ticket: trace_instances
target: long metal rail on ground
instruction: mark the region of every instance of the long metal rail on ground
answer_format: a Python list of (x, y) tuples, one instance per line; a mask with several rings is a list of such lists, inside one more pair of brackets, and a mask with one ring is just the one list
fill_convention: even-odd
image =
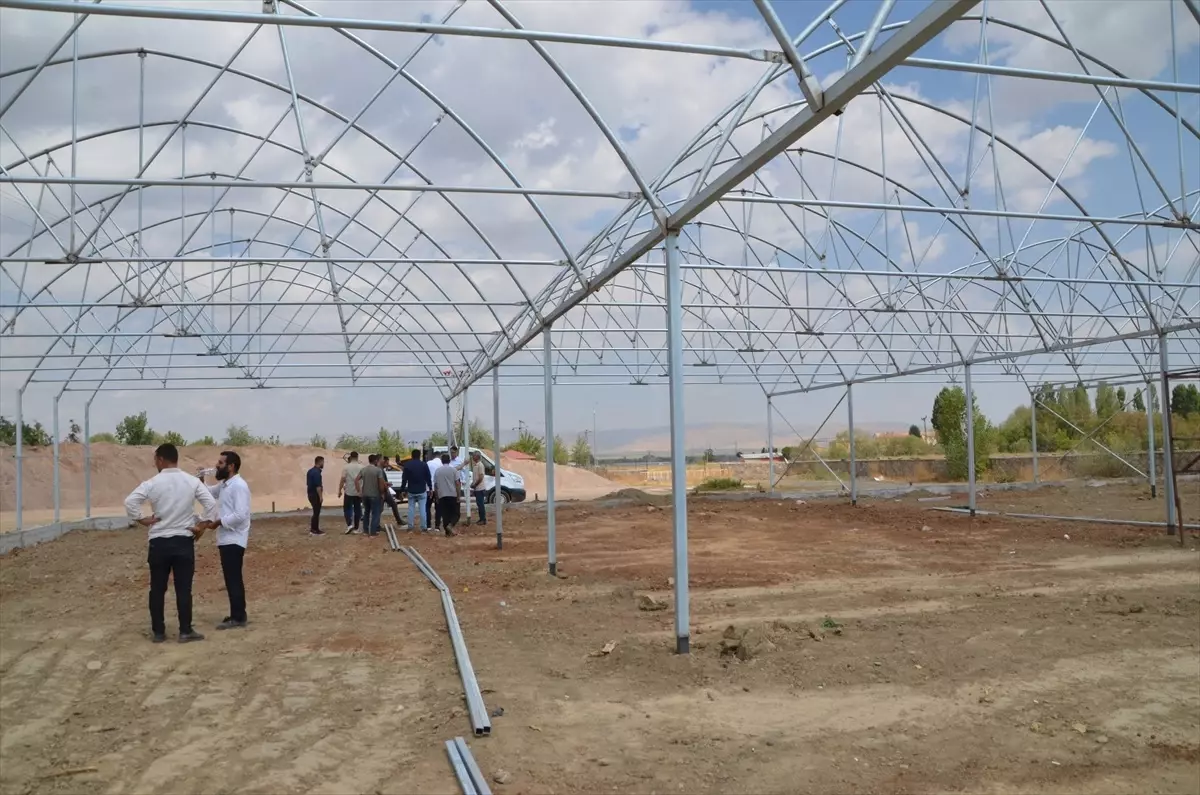
[(408, 546), (403, 546), (398, 549), (405, 554), (421, 572), (440, 592), (449, 632), (462, 682), (472, 725), (476, 736), (485, 736), (491, 733), (490, 719), (468, 654), (449, 589), (439, 576), (415, 548)]
[[(1137, 527), (1162, 527), (1164, 523), (1160, 521), (1131, 520), (1119, 519), (1075, 516), (1050, 515), (1027, 513), (993, 511), (975, 509), (975, 516), (999, 516), (1008, 518), (1080, 522), (1084, 523), (1121, 525)], [(963, 507), (937, 506), (928, 509), (935, 511), (960, 514), (970, 514), (970, 509)], [(1200, 530), (1200, 524), (1183, 525), (1184, 529)]]
[(492, 795), (491, 791), (483, 774), (472, 754), (465, 740), (461, 737), (457, 737), (452, 740), (445, 741), (446, 750), (457, 779), (464, 795)]
[(401, 546), (399, 543), (397, 533), (395, 527), (389, 523), (384, 525), (385, 536), (392, 551), (401, 551)]

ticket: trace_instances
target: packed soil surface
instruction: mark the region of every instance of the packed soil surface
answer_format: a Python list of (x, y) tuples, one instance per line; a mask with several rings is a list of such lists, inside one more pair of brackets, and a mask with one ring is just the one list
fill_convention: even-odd
[[(993, 489), (981, 486), (977, 493), (977, 509), (998, 512), (1157, 522), (1166, 523), (1165, 493), (1160, 482), (1155, 498), (1151, 496), (1149, 485), (1144, 482), (1092, 479), (1086, 479), (1028, 489)], [(1184, 523), (1200, 526), (1200, 475), (1182, 475), (1178, 478), (1179, 494)], [(969, 503), (965, 489), (943, 499), (929, 500), (928, 495), (919, 491), (903, 496), (902, 502), (912, 505), (964, 507)]]
[(207, 631), (228, 612), (211, 537), (199, 544), (195, 622), (209, 636), (203, 643), (153, 645), (147, 640), (145, 538), (141, 532), (80, 532), (0, 559), (0, 793), (457, 793), (442, 742), (465, 735), (496, 793), (909, 793), (1196, 793), (1200, 788), (1200, 553), (1190, 533), (1183, 548), (1156, 529), (964, 517), (902, 502), (846, 504), (787, 500), (690, 500), (691, 655), (675, 655), (671, 512), (656, 501), (614, 500), (558, 506), (559, 578), (547, 574), (546, 506), (529, 505), (504, 511), (504, 548), (497, 551), (493, 525), (453, 539), (405, 534), (449, 584), (493, 726), (491, 737), (473, 739), (438, 594), (403, 555), (390, 551), (383, 537), (308, 536), (302, 519), (257, 522), (245, 561), (251, 626), (226, 632)]
[[(238, 448), (243, 461), (243, 475), (253, 491), (256, 510), (267, 512), (273, 503), (279, 511), (301, 510), (307, 507), (305, 474), (318, 454), (325, 457), (324, 483), (328, 501), (335, 501), (343, 466), (343, 452), (300, 446), (263, 446)], [(154, 475), (153, 447), (96, 443), (92, 445), (92, 516), (122, 516), (124, 499), (142, 481)], [(23, 451), (23, 528), (34, 527), (53, 522), (53, 453), (51, 448), (28, 448)], [(60, 447), (60, 517), (65, 521), (83, 518), (85, 498), (83, 445), (63, 443)], [(561, 465), (555, 468), (556, 499), (590, 499), (612, 492), (620, 486), (586, 470)], [(0, 445), (0, 532), (15, 529), (15, 449)], [(524, 477), (530, 501), (537, 495), (546, 499), (545, 463), (534, 461), (516, 461), (505, 457), (502, 465)], [(189, 472), (215, 465), (222, 446), (188, 446), (180, 449), (180, 467)]]

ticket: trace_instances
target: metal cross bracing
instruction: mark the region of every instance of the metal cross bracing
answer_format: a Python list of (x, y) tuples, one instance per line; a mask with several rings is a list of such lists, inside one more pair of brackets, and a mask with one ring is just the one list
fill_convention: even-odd
[[(1156, 337), (1168, 328), (1186, 357), (1196, 339), (1200, 187), (1185, 174), (1200, 123), (1178, 110), (1178, 98), (1200, 94), (1195, 81), (1131, 79), (1072, 44), (1049, 5), (1040, 24), (1003, 19), (1004, 6), (931, 2), (914, 21), (897, 20), (892, 2), (874, 3), (866, 29), (850, 34), (838, 22), (852, 4), (833, 2), (791, 39), (772, 4), (755, 0), (773, 45), (757, 51), (529, 31), (499, 2), (491, 25), (455, 25), (466, 4), (444, 6), (435, 24), (323, 17), (298, 3), (245, 4), (211, 12), (68, 3), (0, 2), (1, 6), (74, 14), (67, 36), (49, 37), (42, 60), (3, 72), (0, 183), (7, 218), (24, 219), (26, 234), (6, 234), (0, 271), (0, 329), (9, 340), (2, 371), (76, 390), (125, 388), (142, 377), (162, 388), (214, 376), (240, 386), (427, 382), (449, 396), (505, 361), (504, 382), (534, 376), (541, 356), (523, 350), (551, 320), (554, 382), (652, 384), (668, 371), (661, 231), (680, 223), (684, 362), (689, 383), (755, 383), (771, 395), (991, 360), (996, 377), (1070, 380), (1144, 376), (1153, 371)], [(486, 38), (514, 38), (504, 46), (529, 47), (575, 98), (628, 172), (627, 187), (529, 185), (455, 106), (418, 75), (438, 46)], [(652, 177), (638, 167), (620, 137), (549, 48), (563, 46), (670, 49), (694, 57), (744, 58), (769, 65)], [(993, 114), (1007, 84), (1070, 83), (1095, 92), (1063, 157), (1039, 158)], [(204, 18), (221, 20), (234, 46), (225, 59), (147, 47), (147, 40), (87, 51), (77, 43), (95, 21), (89, 16), (151, 16), (162, 30)], [(290, 36), (310, 32), (337, 39), (381, 72), (337, 108), (315, 82), (309, 92)], [(1090, 208), (1076, 185), (1079, 153), (1102, 134), (1125, 150), (1127, 201)], [(80, 128), (89, 98), (79, 95), (80, 69), (116, 68), (136, 64), (135, 116)], [(506, 184), (455, 184), (418, 165), (448, 129), (480, 150)], [(69, 70), (72, 118), (69, 138), (38, 141), (20, 133), (36, 85)], [(994, 64), (991, 38), (1022, 36), (1061, 48), (1079, 68), (1063, 73)], [(521, 202), (546, 230), (543, 240), (513, 251), (481, 220), (502, 203)], [(282, 99), (253, 126), (205, 111), (231, 80)], [(895, 72), (970, 74), (970, 105), (942, 102), (885, 79)], [(379, 103), (403, 86), (428, 107), (428, 118), (392, 140), (376, 127)], [(546, 208), (575, 202), (615, 208), (589, 240), (573, 245)], [(914, 55), (930, 38), (955, 20), (978, 31), (973, 61)], [(196, 94), (165, 116), (146, 80), (197, 69)], [(137, 143), (130, 169), (96, 173), (93, 148)], [(1177, 146), (1139, 146), (1132, 117), (1155, 113)], [(338, 152), (364, 140), (378, 148), (386, 165), (363, 173)], [(448, 234), (426, 222), (420, 211), (435, 204), (459, 224)], [(240, 155), (212, 163), (190, 153), (221, 145)], [(404, 47), (384, 47), (366, 35), (379, 30), (403, 39)], [(253, 68), (269, 45), (277, 58), (274, 70)], [(1194, 19), (1173, 14), (1171, 42)]]
[[(1021, 383), (1033, 394), (1043, 383), (1166, 383), (1165, 371), (1200, 367), (1200, 92), (1196, 1), (1138, 3), (1155, 40), (1128, 46), (1161, 59), (1095, 50), (1079, 15), (1103, 16), (1115, 3), (1049, 0), (1018, 4), (970, 0), (832, 0), (826, 6), (750, 0), (714, 11), (680, 2), (649, 21), (625, 12), (645, 4), (535, 4), (516, 11), (499, 0), (403, 2), (240, 0), (193, 4), (0, 0), (0, 387), (15, 392), (18, 428), (26, 389), (41, 383), (53, 394), (56, 463), (59, 398), (68, 391), (85, 393), (84, 438), (94, 397), (106, 391), (433, 387), (447, 402), (448, 433), (470, 386), (491, 375), (493, 435), (499, 441), (501, 386), (542, 386), (549, 429), (556, 385), (665, 386), (671, 410), (676, 650), (689, 648), (683, 395), (686, 386), (751, 385), (766, 395), (769, 437), (775, 397), (840, 387), (853, 424), (852, 386), (896, 378), (925, 383)], [(556, 571), (554, 511), (548, 511), (548, 563)], [(17, 510), (21, 522), (21, 441), (17, 437)], [(660, 26), (687, 13), (690, 24)]]

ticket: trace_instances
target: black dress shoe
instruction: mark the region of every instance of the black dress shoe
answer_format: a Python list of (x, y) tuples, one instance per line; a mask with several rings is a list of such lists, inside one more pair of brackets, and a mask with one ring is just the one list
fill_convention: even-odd
[(226, 630), (236, 628), (242, 628), (247, 625), (248, 621), (246, 620), (237, 621), (230, 617), (225, 617), (216, 627), (217, 630)]
[(156, 634), (158, 633), (152, 635), (152, 643), (162, 643), (166, 641), (166, 634)]
[(185, 643), (201, 641), (205, 639), (205, 636), (193, 630), (186, 632), (181, 632), (178, 638), (178, 643)]

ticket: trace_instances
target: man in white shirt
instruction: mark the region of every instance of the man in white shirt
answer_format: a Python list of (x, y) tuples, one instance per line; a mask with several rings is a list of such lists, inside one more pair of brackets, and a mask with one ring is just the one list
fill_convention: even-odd
[(249, 537), (251, 509), (251, 494), (248, 484), (240, 475), (241, 458), (235, 451), (223, 451), (218, 458), (215, 475), (219, 482), (208, 490), (218, 499), (218, 511), (216, 520), (203, 523), (207, 529), (217, 529), (217, 542), (226, 589), (230, 604), (230, 612), (216, 628), (222, 630), (245, 627), (247, 623), (245, 588), (243, 578), (243, 561)]
[(357, 479), (363, 467), (359, 460), (359, 454), (356, 450), (349, 454), (339, 482), (338, 497), (343, 499), (343, 509), (346, 522), (346, 534), (350, 534), (358, 530), (363, 517), (363, 500), (358, 488)]
[(435, 473), (442, 466), (441, 457), (430, 449), (426, 451), (426, 460), (430, 476), (430, 488), (426, 504), (426, 528), (431, 526), (435, 529), (441, 529), (442, 523), (440, 508), (437, 502), (436, 494), (433, 486)]
[[(468, 488), (470, 482), (469, 463), (465, 455), (460, 452), (460, 448), (453, 444), (449, 449), (451, 459), (450, 463), (456, 471), (459, 482), (461, 486), (461, 494), (468, 496), (468, 500), (464, 500), (464, 504), (466, 504), (469, 518), (470, 509)], [(461, 505), (460, 508), (460, 514), (458, 518), (461, 519)]]
[[(166, 640), (165, 617), (165, 596), (169, 579), (174, 581), (180, 632), (178, 639), (181, 643), (203, 640), (203, 635), (194, 631), (192, 624), (192, 584), (195, 567), (195, 538), (203, 533), (204, 527), (196, 522), (193, 511), (194, 503), (198, 502), (204, 507), (204, 516), (212, 516), (217, 508), (217, 502), (200, 480), (178, 469), (178, 451), (173, 444), (162, 444), (155, 451), (154, 461), (158, 474), (138, 486), (124, 501), (129, 520), (148, 528), (149, 542), (148, 561), (151, 577), (149, 597), (153, 641), (158, 644)], [(150, 501), (154, 513), (146, 518), (141, 516), (142, 505)]]

